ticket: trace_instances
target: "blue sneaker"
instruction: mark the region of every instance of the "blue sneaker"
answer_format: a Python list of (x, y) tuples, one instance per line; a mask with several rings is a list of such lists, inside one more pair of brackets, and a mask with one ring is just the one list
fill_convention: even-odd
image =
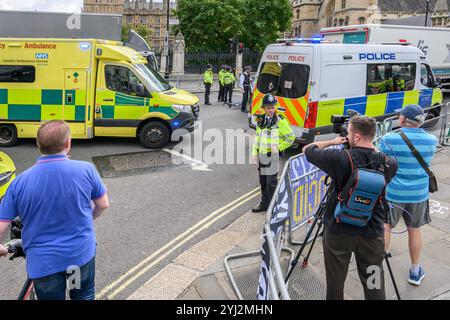
[(423, 268), (421, 267), (420, 266), (418, 274), (416, 273), (411, 272), (411, 270), (410, 269), (409, 277), (408, 281), (410, 284), (417, 285), (417, 286), (421, 284), (421, 282), (425, 276), (425, 272)]

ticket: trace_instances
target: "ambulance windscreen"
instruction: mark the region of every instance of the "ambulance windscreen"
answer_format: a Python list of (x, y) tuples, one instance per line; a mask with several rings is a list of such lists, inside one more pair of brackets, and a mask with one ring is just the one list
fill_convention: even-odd
[(265, 94), (270, 93), (276, 96), (296, 99), (305, 96), (308, 90), (310, 69), (308, 65), (272, 62), (267, 62), (262, 65), (260, 74), (258, 78), (257, 87), (259, 91)]

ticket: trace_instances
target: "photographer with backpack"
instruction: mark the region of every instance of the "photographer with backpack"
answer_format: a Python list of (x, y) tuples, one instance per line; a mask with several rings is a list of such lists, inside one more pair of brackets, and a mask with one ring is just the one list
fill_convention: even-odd
[[(350, 119), (348, 127), (348, 133), (346, 137), (340, 136), (330, 141), (313, 142), (303, 148), (307, 160), (322, 170), (332, 178), (332, 182), (335, 192), (331, 197), (324, 215), (323, 245), (327, 287), (327, 299), (334, 300), (342, 300), (344, 296), (344, 285), (347, 275), (352, 253), (355, 254), (358, 272), (364, 290), (365, 300), (379, 300), (386, 299), (384, 280), (383, 261), (385, 255), (383, 222), (388, 209), (384, 200), (385, 188), (397, 171), (397, 161), (378, 151), (372, 143), (376, 132), (376, 121), (366, 116), (355, 116)], [(350, 149), (324, 149), (334, 145), (340, 145), (348, 142)]]

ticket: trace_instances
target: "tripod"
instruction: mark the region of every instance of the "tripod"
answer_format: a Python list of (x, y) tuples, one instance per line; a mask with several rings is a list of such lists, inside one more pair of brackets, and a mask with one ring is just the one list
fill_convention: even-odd
[[(291, 266), (285, 279), (286, 285), (294, 269), (297, 265), (305, 247), (313, 232), (315, 227), (318, 226), (315, 233), (310, 247), (306, 256), (303, 260), (302, 266), (307, 268), (309, 258), (313, 248), (316, 240), (320, 232), (321, 228), (323, 224), (323, 217), (326, 210), (329, 202), (334, 192), (335, 187), (334, 184), (329, 185), (328, 180), (328, 176), (325, 183), (328, 187), (329, 186), (326, 193), (319, 206), (315, 214), (314, 220), (301, 246), (299, 251), (296, 256), (291, 263)], [(385, 252), (384, 256), (388, 269), (398, 300), (401, 300), (394, 276), (388, 259), (392, 257), (391, 253)]]

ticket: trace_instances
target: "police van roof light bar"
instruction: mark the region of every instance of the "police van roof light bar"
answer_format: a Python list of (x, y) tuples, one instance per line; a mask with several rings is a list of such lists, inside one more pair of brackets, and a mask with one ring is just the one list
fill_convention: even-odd
[(323, 40), (325, 39), (320, 37), (316, 37), (314, 38), (284, 38), (278, 39), (277, 38), (276, 43), (284, 43), (288, 45), (290, 45), (293, 43), (334, 43), (334, 41), (327, 40)]

